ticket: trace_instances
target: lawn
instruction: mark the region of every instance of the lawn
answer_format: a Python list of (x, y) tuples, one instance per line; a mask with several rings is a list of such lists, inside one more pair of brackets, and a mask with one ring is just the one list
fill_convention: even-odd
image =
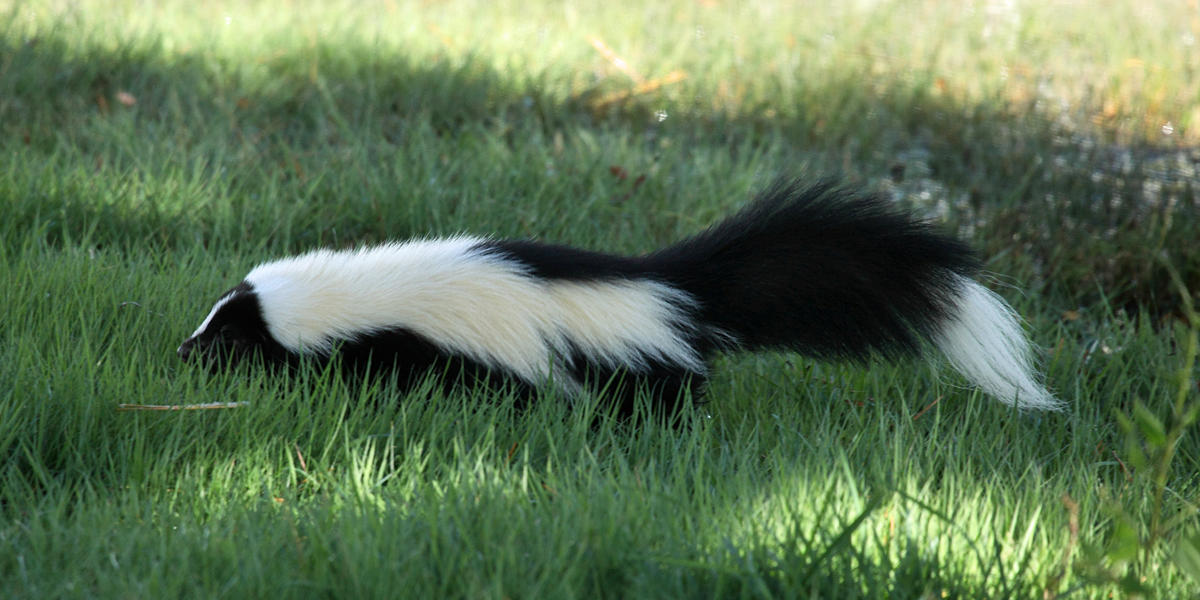
[[(1174, 598), (1200, 595), (1200, 392), (1196, 359), (1200, 264), (1200, 9), (1195, 2), (846, 2), (818, 6), (717, 0), (575, 4), (547, 2), (80, 2), (0, 4), (0, 514), (0, 597), (491, 597)], [(1058, 414), (1022, 414), (984, 397), (937, 360), (864, 366), (817, 363), (792, 354), (736, 355), (718, 361), (707, 403), (671, 416), (643, 410), (629, 420), (609, 418), (603, 398), (546, 396), (526, 411), (502, 394), (349, 385), (331, 373), (308, 371), (289, 381), (250, 368), (212, 375), (179, 362), (174, 352), (219, 295), (259, 262), (307, 249), (464, 232), (540, 239), (607, 251), (645, 252), (703, 228), (747, 202), (755, 188), (782, 174), (835, 178), (885, 195), (971, 241), (986, 259), (987, 281), (1025, 316), (1051, 387), (1069, 408)], [(217, 410), (130, 411), (121, 406), (217, 403), (246, 403)]]

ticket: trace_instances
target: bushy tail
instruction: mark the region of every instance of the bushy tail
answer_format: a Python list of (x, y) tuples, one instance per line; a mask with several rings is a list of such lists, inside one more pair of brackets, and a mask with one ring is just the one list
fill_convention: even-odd
[(882, 198), (848, 192), (827, 183), (808, 186), (781, 180), (767, 189), (746, 209), (700, 234), (646, 257), (655, 272), (698, 299), (700, 322), (741, 349), (786, 348), (817, 358), (864, 360), (875, 354), (890, 358), (918, 354), (930, 341), (944, 352), (957, 369), (992, 396), (1022, 408), (1055, 409), (1060, 405), (1036, 380), (1029, 346), (1014, 311), (999, 297), (970, 278), (979, 267), (969, 247), (898, 211)]

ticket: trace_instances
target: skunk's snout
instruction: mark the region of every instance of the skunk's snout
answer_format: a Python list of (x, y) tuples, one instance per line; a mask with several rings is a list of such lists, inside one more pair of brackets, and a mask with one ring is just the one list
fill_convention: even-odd
[(189, 363), (198, 363), (203, 366), (218, 369), (254, 356), (261, 349), (252, 341), (242, 337), (227, 335), (223, 332), (215, 334), (207, 334), (191, 337), (184, 341), (177, 349), (177, 354), (182, 361)]
[(209, 353), (211, 347), (216, 343), (220, 343), (220, 339), (205, 340), (199, 337), (191, 337), (184, 341), (177, 350), (177, 354), (183, 361), (188, 362), (195, 358), (200, 358)]
[(182, 343), (177, 350), (177, 355), (185, 362), (190, 360), (195, 342), (194, 338), (189, 338)]

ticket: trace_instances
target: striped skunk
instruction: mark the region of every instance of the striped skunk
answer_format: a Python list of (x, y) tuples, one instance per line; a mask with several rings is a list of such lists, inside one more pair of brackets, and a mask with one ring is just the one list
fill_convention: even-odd
[(698, 235), (644, 256), (618, 256), (535, 242), (462, 236), (393, 243), (347, 251), (320, 250), (259, 265), (222, 297), (177, 353), (185, 362), (201, 356), (212, 366), (252, 358), (274, 364), (296, 364), (302, 359), (324, 363), (336, 356), (352, 373), (389, 373), (411, 386), (432, 371), (445, 374), (449, 384), (508, 385), (527, 392), (549, 384), (570, 395), (588, 387), (609, 394), (629, 408), (636, 389), (648, 390), (655, 403), (674, 407), (687, 390), (699, 397), (706, 381), (708, 360), (720, 351), (786, 349), (819, 359), (897, 358), (919, 354), (929, 344), (937, 347), (961, 373), (999, 401), (1025, 409), (1058, 409), (1061, 405), (1038, 381), (1018, 316), (1000, 297), (970, 278), (980, 266), (968, 246), (895, 209), (880, 197), (847, 191), (827, 182), (809, 186), (781, 179), (763, 191), (747, 208)]

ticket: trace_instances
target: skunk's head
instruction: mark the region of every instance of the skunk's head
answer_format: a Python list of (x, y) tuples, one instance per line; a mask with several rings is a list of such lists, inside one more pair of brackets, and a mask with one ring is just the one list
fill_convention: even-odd
[(191, 336), (179, 346), (177, 353), (185, 362), (198, 361), (214, 369), (249, 360), (260, 360), (268, 363), (283, 362), (286, 358), (287, 352), (271, 335), (263, 315), (260, 300), (252, 284), (244, 281), (221, 296), (205, 319)]

